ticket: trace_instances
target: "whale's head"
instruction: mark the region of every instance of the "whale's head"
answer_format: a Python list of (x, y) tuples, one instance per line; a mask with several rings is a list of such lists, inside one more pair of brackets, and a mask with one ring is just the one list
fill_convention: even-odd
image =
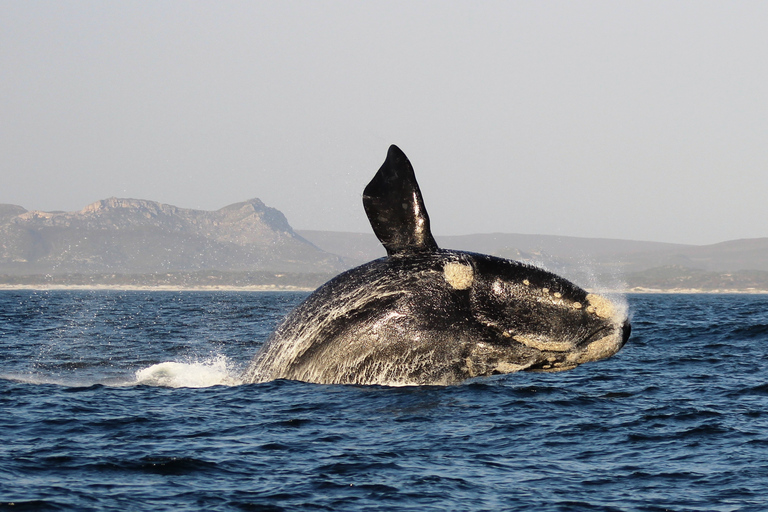
[(457, 260), (447, 262), (443, 268), (447, 284), (458, 290), (465, 289), (468, 294), (471, 314), (484, 331), (481, 340), (473, 345), (467, 361), (468, 373), (475, 375), (499, 374), (522, 370), (533, 371), (560, 371), (573, 368), (583, 363), (605, 359), (617, 353), (627, 341), (631, 330), (626, 307), (621, 301), (586, 291), (563, 278), (541, 269), (513, 261), (482, 255), (459, 253)]

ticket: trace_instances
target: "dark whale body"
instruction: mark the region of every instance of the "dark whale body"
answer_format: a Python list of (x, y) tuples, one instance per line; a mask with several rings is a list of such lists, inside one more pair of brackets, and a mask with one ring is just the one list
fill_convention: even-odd
[(555, 274), (522, 263), (481, 254), (439, 249), (431, 234), (429, 221), (410, 162), (396, 146), (392, 146), (381, 169), (364, 191), (363, 202), (374, 231), (387, 250), (388, 256), (344, 272), (320, 287), (289, 314), (257, 354), (242, 378), (246, 383), (283, 379), (320, 383), (400, 385), (444, 385), (457, 383), (469, 378), (521, 371), (559, 371), (612, 356), (626, 343), (631, 329), (625, 312), (603, 296), (591, 294)]

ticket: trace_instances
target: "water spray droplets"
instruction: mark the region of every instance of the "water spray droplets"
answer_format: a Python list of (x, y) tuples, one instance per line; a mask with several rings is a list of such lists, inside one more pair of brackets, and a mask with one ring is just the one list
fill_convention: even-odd
[(134, 385), (143, 385), (167, 387), (182, 387), (195, 388), (208, 387), (220, 385), (229, 386), (241, 384), (237, 371), (232, 368), (228, 358), (220, 355), (208, 360), (189, 363), (173, 362), (164, 362), (136, 371)]

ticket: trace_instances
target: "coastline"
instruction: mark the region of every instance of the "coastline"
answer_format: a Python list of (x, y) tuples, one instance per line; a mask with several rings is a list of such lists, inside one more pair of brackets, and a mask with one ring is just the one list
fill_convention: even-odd
[(160, 285), (153, 286), (145, 285), (98, 285), (94, 284), (86, 285), (68, 285), (54, 284), (48, 285), (32, 284), (28, 285), (22, 284), (0, 284), (0, 291), (32, 290), (37, 291), (128, 291), (183, 292), (187, 291), (206, 292), (220, 291), (231, 292), (311, 292), (316, 288), (294, 286), (274, 285), (257, 285), (239, 286), (217, 285), (186, 286)]
[(710, 294), (714, 295), (719, 294), (725, 295), (730, 294), (748, 294), (757, 295), (768, 294), (768, 290), (748, 288), (749, 289), (715, 289), (711, 290), (701, 289), (688, 289), (684, 288), (662, 289), (642, 288), (638, 287), (621, 291), (618, 293), (631, 294)]

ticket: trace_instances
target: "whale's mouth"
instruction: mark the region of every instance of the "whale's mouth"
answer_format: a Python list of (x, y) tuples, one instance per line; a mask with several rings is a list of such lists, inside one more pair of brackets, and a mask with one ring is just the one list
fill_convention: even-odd
[(572, 369), (583, 363), (596, 361), (608, 358), (616, 353), (625, 345), (629, 338), (632, 326), (626, 320), (621, 324), (617, 324), (605, 326), (596, 330), (577, 344), (577, 349), (571, 352), (564, 352), (552, 351), (546, 353), (541, 361), (536, 362), (527, 368), (526, 371), (539, 372), (558, 372)]
[(631, 330), (631, 326), (627, 319), (621, 323), (617, 323), (598, 330), (583, 341), (580, 345), (581, 350), (570, 355), (567, 360), (578, 364), (605, 359), (614, 355), (626, 344), (629, 338)]
[(548, 361), (535, 364), (526, 369), (526, 371), (533, 372), (537, 372), (548, 373), (564, 371), (576, 368), (579, 364), (565, 362), (561, 361), (556, 361), (550, 362)]
[(617, 327), (613, 325), (609, 325), (600, 328), (596, 330), (576, 344), (578, 348), (584, 348), (588, 347), (591, 343), (599, 342), (610, 336), (615, 334)]

